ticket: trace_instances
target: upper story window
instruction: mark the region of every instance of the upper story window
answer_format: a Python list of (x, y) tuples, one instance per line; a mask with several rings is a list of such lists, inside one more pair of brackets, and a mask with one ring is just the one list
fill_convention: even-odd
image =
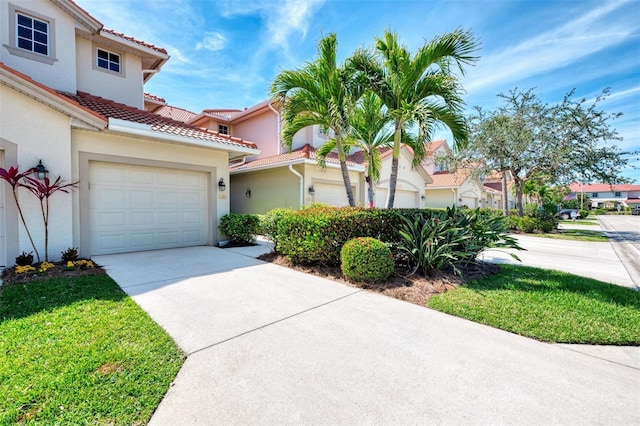
[(97, 67), (118, 73), (120, 73), (121, 69), (121, 59), (120, 55), (112, 52), (107, 51), (103, 49), (97, 48), (97, 61), (96, 63)]
[(9, 8), (10, 18), (8, 23), (9, 35), (9, 43), (2, 45), (8, 50), (10, 54), (17, 56), (51, 65), (56, 61), (55, 34), (55, 20), (32, 11), (17, 7), (13, 4), (9, 4)]
[(621, 197), (621, 192), (615, 192), (614, 195), (616, 197)]
[(36, 53), (47, 55), (49, 54), (49, 22), (35, 18), (18, 12), (16, 15), (16, 38), (17, 36), (16, 43), (17, 47)]
[(226, 125), (218, 125), (218, 133), (226, 135), (230, 134), (229, 133), (228, 126)]
[(598, 194), (599, 193), (596, 192), (592, 193), (592, 198), (598, 198)]

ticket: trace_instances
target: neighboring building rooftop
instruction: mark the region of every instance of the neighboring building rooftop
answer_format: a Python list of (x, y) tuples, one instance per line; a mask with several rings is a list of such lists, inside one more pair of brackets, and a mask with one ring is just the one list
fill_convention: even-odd
[(454, 187), (458, 186), (467, 180), (471, 173), (468, 171), (460, 170), (455, 173), (448, 171), (437, 172), (431, 175), (433, 183), (428, 185), (428, 189), (439, 188), (443, 188)]
[(189, 122), (198, 115), (191, 111), (181, 108), (169, 105), (164, 105), (153, 111), (153, 113), (160, 115), (164, 117), (168, 118), (185, 123)]
[(610, 192), (633, 191), (640, 191), (640, 185), (628, 184), (605, 184), (601, 183), (595, 184), (587, 184), (573, 183), (569, 185), (572, 192)]
[(178, 121), (148, 111), (137, 109), (132, 107), (83, 92), (79, 92), (75, 95), (61, 92), (58, 92), (69, 99), (76, 102), (80, 105), (93, 111), (105, 118), (112, 118), (137, 123), (149, 125), (153, 130), (166, 133), (231, 145), (253, 148), (257, 148), (254, 143), (203, 129)]
[[(230, 165), (230, 171), (236, 171), (262, 168), (275, 167), (281, 165), (285, 165), (299, 161), (308, 159), (317, 161), (317, 156), (316, 149), (309, 144), (306, 145), (296, 150), (287, 153), (255, 160), (236, 165)], [(331, 153), (326, 159), (326, 163), (339, 164), (339, 160), (336, 153)], [(360, 167), (363, 165), (355, 161), (350, 156), (346, 162), (347, 166), (354, 167)]]

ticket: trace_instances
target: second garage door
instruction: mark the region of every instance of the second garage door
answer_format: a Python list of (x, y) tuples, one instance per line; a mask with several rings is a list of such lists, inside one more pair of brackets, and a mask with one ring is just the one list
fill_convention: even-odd
[(206, 245), (208, 234), (207, 216), (208, 194), (208, 174), (204, 172), (100, 162), (90, 162), (90, 185), (89, 194), (90, 249), (91, 255), (118, 253), (199, 245)]

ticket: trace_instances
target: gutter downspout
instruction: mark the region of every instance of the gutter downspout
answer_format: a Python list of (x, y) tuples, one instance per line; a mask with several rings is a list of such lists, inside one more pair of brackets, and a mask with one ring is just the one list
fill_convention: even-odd
[(453, 202), (454, 206), (457, 206), (457, 197), (456, 190), (455, 188), (451, 188), (453, 194), (454, 200), (453, 199), (454, 203)]
[(269, 102), (268, 107), (276, 114), (277, 120), (277, 155), (281, 155), (281, 124), (280, 113), (274, 108), (273, 107), (271, 102)]
[(303, 176), (299, 173), (293, 168), (293, 164), (290, 164), (288, 168), (295, 175), (299, 178), (300, 185), (299, 196), (300, 204), (300, 208), (302, 208), (304, 201), (304, 187)]

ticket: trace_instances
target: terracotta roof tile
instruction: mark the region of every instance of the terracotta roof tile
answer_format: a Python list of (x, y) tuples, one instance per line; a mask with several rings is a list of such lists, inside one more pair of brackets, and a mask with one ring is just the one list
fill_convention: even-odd
[(110, 29), (104, 28), (103, 26), (102, 31), (116, 36), (123, 39), (153, 50), (166, 55), (167, 53), (166, 49), (158, 47), (152, 44), (145, 42), (115, 31)]
[(192, 119), (198, 115), (191, 111), (181, 108), (168, 105), (165, 105), (152, 112), (167, 118), (168, 118), (185, 123), (189, 122)]
[(601, 183), (595, 184), (586, 184), (582, 185), (582, 187), (580, 183), (573, 183), (569, 185), (572, 192), (607, 192), (630, 191), (640, 191), (640, 185), (626, 184), (615, 184), (613, 185)]
[(166, 100), (165, 99), (155, 95), (145, 92), (144, 91), (144, 96), (145, 100), (147, 100), (158, 103), (165, 104), (166, 104)]
[[(316, 149), (307, 143), (305, 146), (296, 150), (283, 154), (259, 159), (235, 166), (230, 167), (230, 171), (244, 170), (267, 166), (282, 164), (282, 165), (290, 163), (297, 160), (302, 160), (306, 159), (317, 160)], [(339, 160), (336, 153), (332, 153), (326, 159), (326, 163), (339, 164)], [(347, 166), (359, 166), (363, 165), (353, 161), (349, 158), (346, 162)]]
[(444, 145), (448, 145), (447, 144), (446, 140), (442, 139), (443, 140), (430, 141), (432, 142), (427, 143), (427, 155), (431, 154), (431, 155), (438, 149)]
[(454, 173), (448, 172), (450, 171), (437, 172), (431, 175), (433, 183), (427, 185), (427, 189), (442, 187), (449, 187), (458, 186), (462, 184), (469, 176), (471, 172), (459, 170), (461, 171)]
[(82, 92), (78, 92), (76, 95), (60, 92), (59, 93), (83, 106), (97, 113), (104, 118), (111, 118), (149, 125), (155, 131), (177, 135), (224, 144), (253, 148), (257, 148), (254, 143), (237, 138), (232, 138), (226, 135), (222, 135), (217, 132), (209, 131), (150, 112), (138, 109), (116, 102)]

